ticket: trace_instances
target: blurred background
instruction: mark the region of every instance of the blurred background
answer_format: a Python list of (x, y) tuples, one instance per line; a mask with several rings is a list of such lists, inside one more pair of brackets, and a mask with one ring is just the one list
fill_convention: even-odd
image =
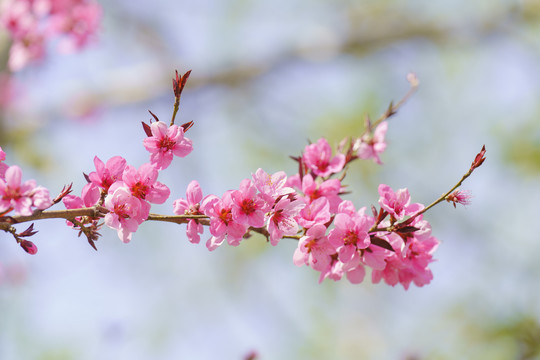
[(32, 238), (40, 250), (34, 257), (24, 253), (9, 234), (0, 233), (0, 359), (244, 359), (255, 353), (258, 359), (540, 359), (540, 238), (536, 229), (540, 212), (540, 0), (415, 1), (296, 0), (284, 1), (152, 1), (109, 0), (101, 3), (105, 15), (96, 41), (76, 55), (58, 55), (52, 42), (46, 59), (10, 76), (5, 68), (9, 39), (1, 34), (0, 145), (7, 154), (6, 163), (21, 165), (25, 179), (34, 178), (56, 195), (64, 185), (73, 182), (77, 196), (86, 182), (81, 174), (92, 172), (94, 155), (104, 160), (120, 154), (136, 167), (147, 161), (140, 122), (150, 120), (149, 109), (165, 121), (171, 117), (173, 101), (171, 81), (175, 71), (194, 70), (183, 95), (177, 122), (196, 121), (189, 133), (195, 151), (160, 174), (160, 180), (172, 188), (171, 200), (152, 211), (172, 214), (172, 200), (185, 196), (186, 184), (197, 178), (205, 194), (221, 194), (258, 170), (296, 172), (296, 165), (288, 156), (300, 154), (307, 142), (325, 136), (334, 144), (345, 137), (362, 133), (364, 114), (376, 118), (408, 91), (407, 72), (416, 72), (421, 88), (390, 121), (383, 167), (367, 161), (353, 164), (346, 181), (353, 193), (347, 196), (359, 207), (377, 203), (379, 183), (410, 190), (413, 202), (429, 203), (458, 181), (484, 143), (488, 159), (462, 187), (473, 193), (472, 205), (456, 209), (443, 203), (426, 214), (440, 243), (433, 266), (434, 280), (424, 288), (350, 283), (346, 281), (318, 283), (318, 272), (291, 263), (296, 242), (284, 240), (276, 247), (269, 246), (262, 237), (254, 237), (235, 248), (225, 245), (210, 254), (204, 245), (188, 243), (183, 225), (144, 223), (129, 244), (121, 243), (114, 230), (103, 228), (97, 252), (60, 220), (35, 223), (39, 233)]

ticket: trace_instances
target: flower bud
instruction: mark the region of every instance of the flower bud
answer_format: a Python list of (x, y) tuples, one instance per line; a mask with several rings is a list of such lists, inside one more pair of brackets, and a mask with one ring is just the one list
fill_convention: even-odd
[(36, 245), (32, 242), (27, 240), (22, 240), (20, 243), (21, 247), (28, 253), (32, 255), (36, 254), (38, 250)]
[(485, 146), (484, 144), (481, 150), (476, 156), (474, 160), (471, 165), (470, 171), (472, 172), (475, 169), (482, 165), (485, 160), (485, 155), (486, 151)]
[(407, 74), (407, 81), (410, 83), (411, 87), (416, 87), (419, 85), (419, 81), (417, 75), (414, 73), (412, 72)]

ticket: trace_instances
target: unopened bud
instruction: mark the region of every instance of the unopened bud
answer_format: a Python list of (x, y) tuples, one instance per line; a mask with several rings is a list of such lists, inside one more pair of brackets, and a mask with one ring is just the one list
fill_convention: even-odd
[(471, 165), (471, 171), (472, 171), (482, 165), (485, 160), (485, 155), (486, 151), (485, 146), (484, 144), (481, 150), (476, 156), (474, 160)]
[(182, 92), (191, 73), (191, 70), (190, 70), (180, 77), (177, 70), (176, 72), (176, 76), (173, 80), (173, 91), (175, 95), (176, 99), (180, 97)]
[(415, 73), (412, 72), (407, 74), (407, 80), (411, 86), (412, 87), (416, 87), (419, 85), (419, 81)]
[(23, 240), (20, 242), (20, 246), (28, 253), (32, 255), (36, 254), (38, 250), (36, 245), (32, 242), (27, 240)]

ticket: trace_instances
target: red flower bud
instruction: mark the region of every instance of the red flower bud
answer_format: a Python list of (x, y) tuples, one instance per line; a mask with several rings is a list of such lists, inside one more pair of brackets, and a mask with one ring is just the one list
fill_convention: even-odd
[(485, 146), (484, 144), (481, 150), (476, 156), (474, 160), (471, 165), (471, 171), (481, 166), (485, 159), (485, 153), (486, 151)]
[(28, 253), (32, 255), (36, 254), (38, 250), (36, 245), (32, 242), (27, 240), (22, 240), (20, 243), (21, 247)]
[(176, 71), (176, 77), (173, 81), (173, 90), (176, 98), (179, 98), (182, 92), (191, 73), (191, 70), (187, 71), (184, 75), (180, 77), (178, 74), (178, 71)]

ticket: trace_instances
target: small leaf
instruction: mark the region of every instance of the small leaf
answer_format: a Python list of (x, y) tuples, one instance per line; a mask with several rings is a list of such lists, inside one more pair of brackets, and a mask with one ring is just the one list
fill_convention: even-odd
[(88, 237), (88, 242), (95, 251), (97, 251), (98, 250), (95, 244), (95, 241), (89, 238)]
[(156, 115), (149, 110), (148, 109), (149, 112), (153, 117), (156, 121), (160, 121)]
[(192, 70), (188, 70), (182, 77), (181, 79), (181, 83), (180, 85), (182, 91), (184, 88), (190, 75)]
[(173, 79), (173, 91), (177, 99), (180, 98), (182, 92), (191, 73), (191, 70), (190, 70), (180, 77), (178, 75), (178, 71), (176, 71), (176, 79)]
[(180, 126), (184, 129), (184, 133), (188, 131), (194, 124), (194, 121), (190, 121), (190, 122), (185, 123)]
[(387, 118), (390, 117), (396, 113), (395, 109), (394, 111), (394, 106), (393, 101), (391, 101), (385, 115), (386, 115)]
[(29, 237), (34, 235), (39, 231), (35, 231), (33, 227), (35, 227), (34, 226), (33, 222), (26, 230), (18, 234), (16, 234), (20, 237)]
[[(64, 185), (64, 186), (59, 195), (54, 199), (53, 200), (53, 204), (56, 204), (61, 201), (64, 197), (72, 192), (72, 189), (73, 183), (72, 183), (68, 185)], [(87, 175), (83, 173), (87, 179), (88, 183), (89, 178), (87, 178)]]
[(401, 227), (396, 231), (404, 234), (408, 233), (412, 233), (416, 231), (420, 230), (420, 229), (413, 226), (403, 226), (405, 227)]
[(381, 223), (386, 217), (389, 214), (385, 210), (381, 208), (377, 218), (376, 221), (377, 224)]
[(381, 247), (390, 251), (395, 252), (395, 251), (389, 242), (383, 239), (372, 235), (371, 238), (371, 243), (374, 245)]
[(145, 122), (141, 122), (143, 127), (143, 129), (148, 137), (152, 137), (153, 136), (151, 131), (151, 127), (147, 124)]

